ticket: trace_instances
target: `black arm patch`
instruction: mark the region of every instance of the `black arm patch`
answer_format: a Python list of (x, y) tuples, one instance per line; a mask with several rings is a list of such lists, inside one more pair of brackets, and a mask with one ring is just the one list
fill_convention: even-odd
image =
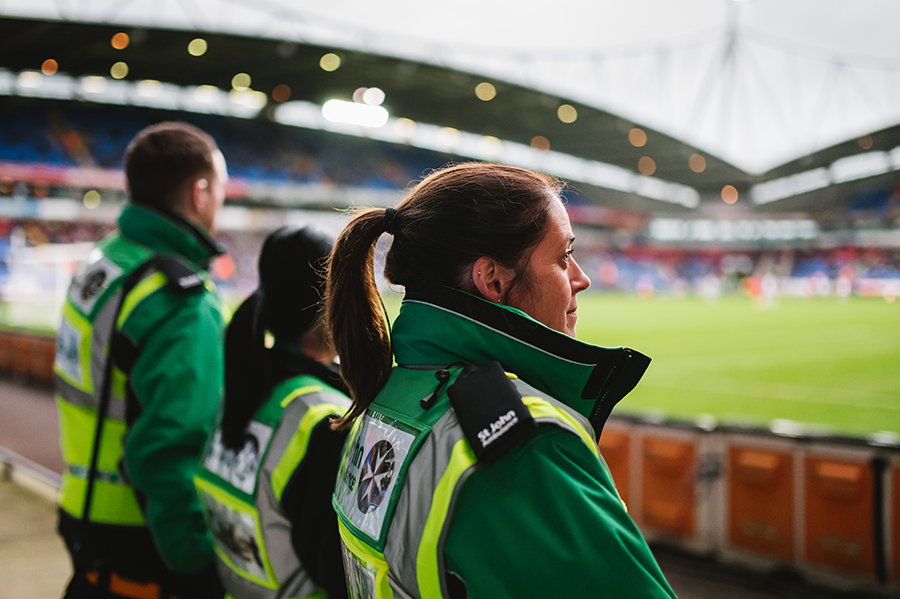
[(509, 452), (516, 444), (536, 429), (536, 424), (512, 381), (508, 378), (499, 362), (494, 361), (486, 364), (467, 366), (448, 390), (448, 395), (459, 422), (479, 462), (490, 464)]
[(170, 286), (177, 294), (184, 295), (188, 295), (202, 291), (206, 285), (203, 277), (177, 257), (169, 255), (157, 255), (154, 259), (155, 265), (166, 278)]

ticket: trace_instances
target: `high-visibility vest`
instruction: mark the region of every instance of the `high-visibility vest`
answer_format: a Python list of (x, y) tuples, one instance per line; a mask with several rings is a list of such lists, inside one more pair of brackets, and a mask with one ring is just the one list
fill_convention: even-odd
[[(75, 519), (83, 519), (96, 434), (101, 433), (96, 459), (96, 467), (87, 520), (92, 523), (143, 527), (145, 520), (134, 490), (125, 479), (120, 469), (124, 438), (127, 431), (127, 400), (128, 356), (108, 364), (113, 353), (113, 339), (135, 308), (145, 299), (168, 284), (190, 292), (212, 284), (204, 277), (194, 272), (174, 257), (163, 257), (115, 233), (101, 241), (78, 265), (66, 297), (57, 336), (57, 347), (54, 368), (62, 455), (66, 465), (58, 498), (59, 507)], [(102, 423), (97, 420), (107, 370), (110, 374), (110, 397)]]
[[(350, 597), (354, 599), (447, 599), (443, 545), (452, 517), (453, 503), (461, 486), (476, 467), (478, 459), (455, 411), (449, 408), (432, 426), (382, 410), (376, 404), (356, 421), (345, 445), (333, 502), (337, 511)], [(520, 380), (513, 380), (523, 405), (537, 424), (551, 424), (578, 436), (596, 456), (598, 449), (593, 429), (585, 417)], [(494, 431), (501, 431), (506, 423), (501, 417)], [(490, 429), (483, 440), (490, 443)]]
[(288, 482), (305, 457), (313, 429), (328, 417), (346, 412), (350, 400), (312, 375), (301, 375), (278, 385), (266, 403), (257, 412), (247, 427), (244, 446), (237, 452), (225, 447), (221, 440), (221, 429), (217, 428), (211, 436), (200, 459), (201, 466), (194, 479), (214, 541), (219, 576), (229, 596), (240, 599), (251, 599), (324, 597), (324, 593), (315, 585), (297, 558), (291, 542), (291, 525), (280, 509), (281, 498)]

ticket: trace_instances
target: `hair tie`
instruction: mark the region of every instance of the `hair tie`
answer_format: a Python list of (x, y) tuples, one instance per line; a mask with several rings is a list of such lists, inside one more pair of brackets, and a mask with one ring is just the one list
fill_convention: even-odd
[(384, 217), (384, 221), (385, 233), (393, 235), (393, 222), (396, 212), (395, 208), (391, 207), (385, 208)]

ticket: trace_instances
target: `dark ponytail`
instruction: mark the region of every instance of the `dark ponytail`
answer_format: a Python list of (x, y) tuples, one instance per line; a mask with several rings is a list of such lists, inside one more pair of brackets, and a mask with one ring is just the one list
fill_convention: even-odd
[(273, 350), (265, 348), (265, 337), (267, 330), (279, 341), (294, 344), (322, 321), (321, 307), (325, 284), (324, 271), (331, 248), (330, 240), (313, 230), (283, 227), (270, 234), (265, 241), (259, 257), (259, 289), (247, 298), (233, 315), (225, 336), (225, 385), (224, 408), (221, 426), (223, 442), (228, 448), (239, 449), (243, 446), (246, 426), (280, 380), (273, 366)]
[(265, 329), (260, 321), (260, 317), (262, 294), (258, 291), (249, 296), (234, 313), (225, 334), (225, 401), (221, 426), (223, 443), (227, 447), (237, 450), (243, 446), (246, 426), (267, 395), (271, 377), (271, 369), (269, 361), (265, 359)]
[(331, 256), (326, 289), (326, 317), (334, 347), (341, 359), (343, 378), (351, 393), (353, 403), (350, 410), (333, 424), (336, 429), (346, 428), (364, 411), (387, 380), (392, 366), (392, 348), (389, 330), (374, 272), (374, 258), (375, 244), (382, 233), (386, 232), (386, 220), (393, 220), (394, 215), (387, 213), (391, 218), (385, 219), (386, 211), (381, 209), (369, 209), (355, 216), (337, 239)]
[(358, 214), (343, 231), (335, 245), (330, 264), (326, 296), (327, 318), (335, 348), (341, 360), (342, 375), (353, 397), (352, 409), (334, 424), (338, 428), (347, 428), (367, 408), (388, 379), (393, 361), (391, 339), (374, 273), (374, 247), (380, 235), (389, 231), (394, 237), (385, 261), (385, 276), (391, 283), (404, 286), (421, 282), (431, 282), (477, 294), (469, 276), (472, 266), (481, 257), (490, 257), (517, 273), (505, 292), (518, 285), (530, 286), (525, 267), (527, 259), (543, 237), (551, 204), (560, 194), (563, 186), (559, 180), (530, 170), (491, 163), (463, 163), (434, 172), (421, 181), (395, 209), (369, 209)]

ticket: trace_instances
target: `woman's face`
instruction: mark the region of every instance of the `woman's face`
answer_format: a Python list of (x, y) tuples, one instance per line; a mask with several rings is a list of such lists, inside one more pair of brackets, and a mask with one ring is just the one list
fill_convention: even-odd
[(519, 309), (550, 328), (564, 333), (574, 338), (577, 319), (575, 294), (589, 288), (590, 280), (577, 263), (572, 255), (574, 236), (566, 210), (559, 198), (554, 198), (549, 209), (547, 231), (529, 258), (525, 275), (525, 285), (513, 289), (508, 301), (511, 306)]

